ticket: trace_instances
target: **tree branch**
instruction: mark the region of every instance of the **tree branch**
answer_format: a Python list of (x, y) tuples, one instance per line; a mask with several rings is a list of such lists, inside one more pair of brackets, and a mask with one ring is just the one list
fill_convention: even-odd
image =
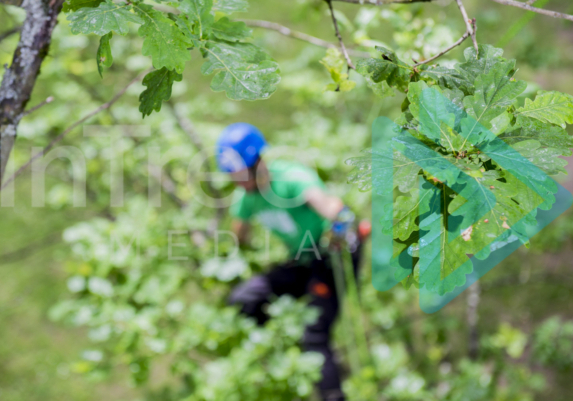
[(475, 19), (470, 19), (461, 0), (456, 0), (457, 4), (459, 8), (465, 23), (467, 32), (469, 33), (471, 37), (476, 51), (476, 56), (479, 52), (478, 46), (476, 38)]
[(403, 4), (416, 3), (431, 2), (434, 0), (331, 0), (334, 1), (343, 2), (355, 4), (366, 5), (373, 5), (377, 6), (389, 4)]
[(35, 84), (42, 63), (48, 52), (51, 40), (52, 33), (57, 23), (57, 17), (62, 7), (64, 0), (24, 0), (21, 5), (26, 12), (26, 18), (22, 26), (20, 40), (14, 52), (11, 66), (5, 70), (0, 88), (0, 185), (2, 181), (6, 165), (15, 141), (18, 126)]
[[(261, 20), (237, 20), (243, 22), (248, 26), (261, 28), (275, 31), (285, 36), (307, 42), (314, 45), (326, 48), (338, 48), (335, 44), (313, 36), (300, 32), (291, 30), (291, 29), (277, 23)], [(371, 56), (369, 52), (351, 49), (347, 49), (348, 53), (356, 57), (362, 57), (366, 58)]]
[(464, 7), (460, 0), (455, 0), (457, 1), (463, 16), (467, 21), (466, 26), (467, 29), (460, 39), (453, 44), (452, 45), (436, 55), (428, 59), (421, 62), (418, 62), (413, 66), (416, 67), (420, 65), (429, 63), (437, 59), (450, 51), (463, 43), (467, 38), (471, 36), (476, 50), (476, 54), (478, 53), (477, 40), (476, 42), (475, 34), (477, 30), (476, 27), (476, 20), (474, 19), (471, 20), (467, 19), (467, 14)]
[(338, 38), (341, 50), (345, 58), (347, 63), (348, 69), (355, 69), (355, 67), (352, 62), (344, 44), (342, 37), (340, 33), (337, 20), (335, 16), (334, 10), (332, 6), (331, 0), (325, 0), (328, 5), (332, 19), (335, 31), (335, 34)]
[(414, 64), (414, 68), (420, 65), (429, 63), (435, 60), (444, 55), (456, 47), (462, 44), (470, 35), (470, 33), (466, 31), (458, 41), (457, 41), (452, 45), (438, 54), (428, 59), (418, 63)]
[(517, 1), (511, 0), (491, 0), (500, 4), (520, 8), (529, 11), (541, 14), (547, 16), (555, 18), (564, 19), (571, 21), (573, 21), (573, 15), (566, 14), (535, 7), (527, 3), (522, 3)]
[(35, 106), (23, 112), (22, 116), (24, 116), (28, 115), (47, 104), (51, 103), (54, 99), (54, 97), (52, 96), (50, 96)]
[(41, 151), (35, 154), (10, 177), (4, 182), (0, 188), (0, 190), (4, 189), (8, 184), (14, 180), (36, 160), (47, 152), (63, 139), (75, 128), (94, 116), (112, 106), (127, 90), (132, 84), (141, 80), (144, 75), (148, 73), (152, 69), (149, 69), (138, 75), (113, 97), (111, 100), (92, 111), (71, 125), (55, 138)]

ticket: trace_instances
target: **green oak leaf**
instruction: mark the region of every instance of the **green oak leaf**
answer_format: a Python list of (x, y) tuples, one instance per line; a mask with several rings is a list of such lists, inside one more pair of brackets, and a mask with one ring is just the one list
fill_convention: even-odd
[(356, 86), (356, 82), (348, 80), (348, 73), (343, 71), (346, 67), (346, 63), (340, 51), (335, 48), (330, 48), (326, 50), (326, 55), (320, 62), (329, 72), (334, 83), (327, 86), (326, 90), (346, 92), (351, 90)]
[[(427, 137), (437, 142), (448, 138), (452, 138), (451, 134), (444, 132), (444, 124), (453, 129), (458, 129), (461, 120), (465, 115), (464, 111), (456, 106), (437, 90), (433, 88), (423, 89), (418, 99), (419, 106), (419, 117), (421, 133)], [(459, 144), (459, 149), (452, 149), (452, 151), (460, 151), (463, 140)], [(444, 143), (441, 144), (447, 148)], [(451, 149), (452, 143), (449, 143)]]
[(406, 193), (412, 188), (417, 185), (419, 173), (421, 169), (418, 165), (399, 152), (395, 151), (393, 155), (394, 163), (394, 187), (399, 189), (401, 192)]
[(142, 54), (151, 57), (153, 66), (157, 69), (165, 67), (170, 70), (174, 69), (180, 73), (183, 71), (186, 61), (191, 59), (190, 53), (188, 47), (192, 46), (192, 42), (183, 34), (174, 21), (166, 17), (164, 13), (156, 10), (151, 6), (146, 4), (139, 4), (134, 7), (145, 23), (139, 28), (138, 33), (144, 39), (142, 49)]
[(541, 148), (541, 143), (535, 139), (531, 139), (515, 143), (512, 147), (539, 168), (549, 175), (554, 175), (562, 172), (566, 174), (566, 170), (563, 168), (568, 164), (565, 160), (558, 158), (562, 155), (562, 150), (551, 148)]
[(252, 31), (244, 22), (238, 21), (230, 21), (227, 17), (223, 17), (214, 23), (211, 28), (211, 33), (215, 38), (227, 41), (236, 41), (245, 39), (251, 37)]
[[(404, 156), (410, 163), (414, 163), (420, 168), (426, 171), (432, 170), (432, 176), (438, 180), (444, 182), (448, 182), (455, 183), (460, 174), (460, 170), (453, 163), (455, 159), (452, 155), (445, 156), (436, 152), (408, 133), (404, 133), (392, 138), (394, 148)], [(403, 162), (404, 167), (409, 164)]]
[(393, 237), (401, 240), (402, 241), (406, 241), (414, 231), (418, 231), (420, 227), (415, 223), (419, 215), (419, 208), (422, 203), (428, 203), (431, 197), (429, 192), (425, 192), (420, 196), (418, 189), (412, 189), (410, 192), (410, 196), (398, 196), (395, 201), (393, 207), (393, 220), (392, 229)]
[(480, 145), (480, 150), (492, 158), (499, 167), (515, 177), (529, 188), (542, 196), (546, 200), (540, 205), (540, 209), (547, 210), (552, 206), (555, 201), (554, 195), (557, 191), (557, 186), (555, 182), (538, 168), (530, 162), (516, 150), (501, 141), (486, 142)]
[(501, 114), (490, 121), (490, 126), (491, 124), (490, 130), (494, 135), (498, 136), (507, 130), (511, 123), (511, 117), (510, 113), (506, 111)]
[(235, 100), (253, 100), (269, 98), (276, 90), (276, 86), (280, 80), (278, 64), (270, 59), (268, 55), (258, 47), (248, 43), (215, 42), (209, 41), (203, 50), (207, 60), (202, 66), (201, 71), (204, 75), (215, 74), (211, 84), (211, 89), (215, 91), (225, 91), (229, 98)]
[(182, 81), (182, 75), (175, 71), (169, 70), (165, 67), (159, 70), (155, 70), (147, 74), (143, 79), (143, 85), (147, 87), (139, 96), (140, 103), (139, 110), (144, 117), (151, 114), (153, 110), (157, 111), (161, 111), (162, 102), (170, 99), (172, 88), (174, 81)]
[(380, 98), (391, 97), (395, 95), (394, 90), (390, 87), (386, 81), (374, 82), (372, 78), (367, 71), (367, 67), (363, 65), (359, 65), (357, 68), (357, 72), (361, 74), (364, 78), (366, 82), (368, 87), (372, 90), (375, 95)]
[(558, 125), (565, 129), (567, 124), (573, 124), (573, 101), (570, 96), (557, 92), (540, 92), (533, 101), (526, 99), (524, 106), (516, 110), (517, 121), (519, 125), (527, 124), (526, 119), (535, 119), (540, 121)]
[(105, 0), (67, 0), (63, 5), (62, 11), (67, 13), (71, 11), (76, 11), (81, 8), (96, 8)]
[(237, 12), (246, 12), (248, 9), (248, 0), (214, 0), (213, 10), (222, 12), (226, 14), (229, 14)]
[(516, 130), (510, 132), (506, 132), (498, 137), (510, 145), (513, 145), (522, 141), (534, 139), (538, 141), (544, 147), (559, 149), (562, 156), (571, 156), (572, 154), (571, 148), (573, 148), (573, 138), (567, 131), (562, 128), (536, 120), (526, 120), (527, 124), (520, 127)]
[(126, 3), (114, 3), (109, 0), (101, 3), (97, 8), (81, 8), (67, 16), (67, 20), (71, 21), (70, 23), (71, 33), (76, 34), (82, 33), (85, 34), (93, 33), (102, 36), (112, 31), (118, 32), (122, 35), (127, 34), (129, 27), (128, 23), (133, 22), (141, 25), (144, 21), (138, 16), (131, 12), (132, 6)]
[(211, 10), (213, 4), (212, 0), (182, 0), (179, 7), (183, 14), (193, 26), (192, 33), (200, 39), (205, 39), (207, 36), (214, 22), (214, 18), (211, 14)]
[(442, 90), (443, 93), (445, 97), (449, 99), (452, 103), (460, 109), (464, 108), (463, 104), (463, 100), (465, 96), (464, 92), (458, 89), (449, 89), (447, 88)]
[(408, 86), (410, 80), (410, 76), (413, 72), (412, 67), (400, 60), (393, 51), (379, 46), (375, 47), (381, 54), (381, 58), (373, 58), (360, 60), (357, 65), (357, 71), (362, 75), (371, 77), (372, 81), (375, 83), (386, 81), (389, 86), (405, 92)]
[(360, 191), (367, 191), (377, 187), (380, 183), (389, 180), (393, 181), (393, 188), (398, 188), (401, 192), (405, 193), (409, 192), (418, 185), (418, 178), (421, 168), (414, 162), (399, 152), (393, 152), (392, 157), (393, 169), (374, 168), (371, 166), (386, 165), (380, 161), (390, 157), (385, 153), (381, 151), (372, 149), (366, 149), (362, 151), (363, 155), (348, 159), (346, 163), (355, 167), (350, 174), (348, 181), (350, 183), (358, 184)]
[[(495, 170), (491, 170), (483, 173), (482, 177), (473, 177), (482, 187), (490, 190), (495, 196), (495, 203), (491, 204), (491, 210), (472, 224), (470, 233), (463, 238), (466, 243), (465, 247), (467, 254), (476, 254), (479, 259), (483, 259), (488, 256), (491, 248), (496, 243), (506, 241), (511, 234), (526, 239), (525, 230), (525, 225), (536, 225), (535, 219), (529, 214), (542, 202), (542, 198), (512, 175)], [(457, 196), (450, 204), (448, 210), (453, 215), (459, 214), (460, 209), (466, 201), (463, 197)]]
[(96, 58), (97, 65), (98, 71), (101, 77), (103, 77), (102, 72), (103, 74), (103, 67), (110, 67), (113, 63), (113, 57), (111, 52), (110, 41), (114, 33), (110, 32), (100, 38), (100, 43), (97, 51)]
[(441, 66), (434, 66), (422, 72), (420, 76), (429, 78), (435, 81), (439, 86), (455, 90), (459, 90), (468, 95), (473, 93), (473, 79), (470, 80), (467, 76), (465, 76), (456, 70)]
[(440, 127), (441, 131), (440, 143), (448, 152), (453, 153), (458, 153), (469, 148), (465, 146), (464, 138), (454, 131), (448, 123), (442, 122)]
[(177, 25), (181, 31), (191, 43), (190, 47), (195, 47), (200, 48), (204, 47), (205, 42), (201, 40), (199, 34), (195, 33), (196, 29), (196, 24), (193, 23), (184, 13), (175, 16), (175, 21)]
[(479, 55), (476, 59), (476, 53), (473, 47), (465, 48), (464, 55), (466, 62), (457, 64), (455, 68), (465, 79), (473, 84), (478, 76), (488, 74), (492, 68), (497, 67), (500, 63), (504, 63), (508, 71), (515, 69), (515, 60), (507, 61), (502, 57), (503, 53), (503, 49), (496, 48), (490, 45), (478, 45)]
[(429, 212), (420, 217), (419, 227), (421, 231), (419, 241), (419, 284), (426, 287), (430, 291), (434, 291), (441, 295), (453, 291), (456, 287), (465, 284), (465, 275), (471, 273), (473, 266), (465, 251), (465, 242), (461, 235), (450, 241), (451, 232), (447, 230), (445, 207), (448, 193), (426, 182), (422, 187), (421, 195), (429, 191), (431, 198)]
[(410, 82), (408, 87), (407, 98), (410, 103), (409, 105), (409, 109), (411, 113), (414, 118), (419, 119), (420, 107), (420, 98), (424, 90), (429, 88), (426, 82), (422, 81), (416, 82)]
[(491, 121), (506, 111), (509, 106), (513, 104), (518, 96), (526, 89), (527, 85), (524, 81), (516, 81), (511, 78), (507, 63), (498, 63), (490, 69), (488, 73), (477, 76), (475, 83), (475, 95), (464, 98), (464, 105), (467, 113), (483, 126), (489, 130), (492, 126)]
[(467, 157), (465, 158), (457, 158), (452, 160), (452, 163), (466, 174), (472, 177), (481, 177), (483, 170), (483, 161), (479, 158), (471, 158)]
[[(405, 289), (410, 289), (413, 285), (415, 288), (419, 288), (419, 261), (415, 266), (412, 272), (406, 278), (402, 279), (402, 281), (401, 282)], [(396, 279), (397, 279), (401, 278), (397, 274), (401, 273), (399, 269), (396, 273)], [(415, 244), (416, 246), (417, 248), (417, 244)]]

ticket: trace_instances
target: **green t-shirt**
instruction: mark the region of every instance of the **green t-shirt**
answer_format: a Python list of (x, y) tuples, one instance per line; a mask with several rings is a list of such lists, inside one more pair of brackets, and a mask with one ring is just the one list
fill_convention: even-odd
[(283, 240), (293, 257), (302, 249), (300, 255), (313, 254), (313, 244), (317, 247), (320, 239), (329, 222), (310, 207), (306, 202), (304, 196), (305, 190), (314, 187), (324, 188), (324, 184), (318, 176), (316, 172), (298, 163), (283, 161), (275, 161), (269, 165), (270, 185), (259, 192), (247, 192), (242, 188), (237, 188), (234, 195), (235, 201), (230, 209), (231, 215), (245, 221), (255, 218), (264, 226)]

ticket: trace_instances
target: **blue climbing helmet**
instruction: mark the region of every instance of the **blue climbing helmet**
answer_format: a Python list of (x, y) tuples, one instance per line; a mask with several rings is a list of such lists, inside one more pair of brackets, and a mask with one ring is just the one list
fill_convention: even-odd
[(253, 167), (263, 151), (267, 147), (267, 143), (259, 129), (252, 125), (247, 123), (235, 123), (226, 127), (220, 135), (216, 145), (217, 165), (222, 172), (232, 173), (248, 168)]

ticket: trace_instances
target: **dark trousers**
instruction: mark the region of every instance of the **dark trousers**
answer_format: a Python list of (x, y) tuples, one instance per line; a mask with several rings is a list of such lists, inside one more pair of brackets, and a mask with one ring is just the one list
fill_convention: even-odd
[[(342, 392), (339, 372), (330, 343), (331, 328), (338, 314), (339, 305), (334, 278), (329, 256), (324, 256), (304, 264), (294, 261), (274, 267), (268, 274), (256, 276), (236, 287), (229, 298), (230, 303), (242, 305), (242, 312), (255, 318), (262, 325), (268, 318), (263, 308), (273, 294), (279, 296), (288, 294), (297, 298), (308, 295), (310, 300), (309, 305), (317, 307), (321, 313), (315, 323), (306, 327), (302, 341), (304, 351), (318, 352), (324, 356), (324, 363), (322, 369), (322, 378), (318, 385), (323, 400), (334, 401), (343, 401), (344, 397)], [(358, 259), (360, 248), (353, 254), (354, 270), (356, 274), (359, 261)]]

